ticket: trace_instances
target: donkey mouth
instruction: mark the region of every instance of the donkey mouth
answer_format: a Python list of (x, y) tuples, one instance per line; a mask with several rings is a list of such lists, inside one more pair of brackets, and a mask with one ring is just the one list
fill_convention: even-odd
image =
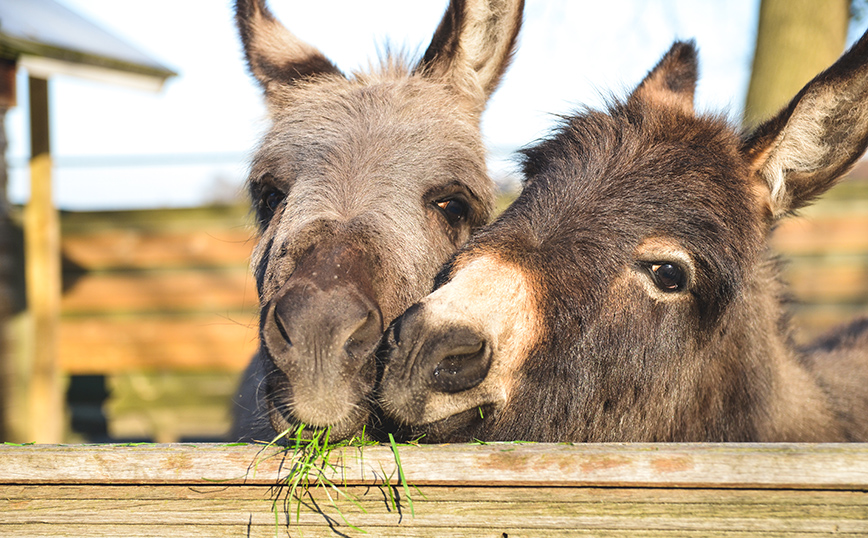
[(424, 440), (429, 443), (443, 443), (470, 442), (482, 437), (480, 433), (484, 428), (487, 422), (493, 420), (496, 413), (495, 404), (482, 404), (433, 422), (414, 428), (413, 433), (416, 438), (424, 436)]
[(331, 390), (301, 391), (294, 389), (286, 376), (276, 373), (271, 377), (266, 393), (266, 399), (270, 422), (277, 435), (289, 430), (289, 438), (299, 434), (303, 438), (308, 438), (318, 431), (330, 429), (329, 438), (336, 441), (350, 438), (361, 433), (371, 413), (366, 403), (367, 397), (360, 395), (356, 399), (339, 396), (343, 394), (351, 394), (353, 391), (336, 389)]
[(278, 436), (288, 431), (285, 437), (290, 438), (298, 436), (305, 439), (312, 438), (317, 432), (329, 430), (329, 438), (334, 441), (344, 440), (361, 435), (364, 426), (370, 413), (361, 407), (355, 407), (340, 420), (333, 422), (302, 421), (286, 410), (284, 406), (274, 404), (271, 399), (268, 399), (269, 416), (272, 427)]

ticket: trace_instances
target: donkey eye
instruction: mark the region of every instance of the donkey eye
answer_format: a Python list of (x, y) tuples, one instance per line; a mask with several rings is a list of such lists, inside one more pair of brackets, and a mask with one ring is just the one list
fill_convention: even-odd
[(263, 207), (270, 213), (274, 213), (283, 201), (285, 196), (281, 191), (274, 189), (270, 189), (262, 194), (262, 200)]
[(666, 262), (651, 264), (649, 268), (655, 283), (659, 289), (665, 292), (677, 292), (684, 289), (686, 282), (685, 274), (681, 267), (672, 263)]
[(440, 210), (450, 224), (454, 226), (466, 219), (468, 212), (468, 207), (466, 203), (457, 199), (446, 199), (435, 202), (435, 204)]

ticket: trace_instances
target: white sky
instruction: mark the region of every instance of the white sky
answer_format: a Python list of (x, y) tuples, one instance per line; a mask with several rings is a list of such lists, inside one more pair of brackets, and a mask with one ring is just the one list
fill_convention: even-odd
[[(188, 206), (222, 197), (239, 189), (246, 173), (246, 158), (265, 123), (259, 91), (245, 71), (233, 23), (230, 0), (58, 0), (133, 44), (179, 73), (158, 95), (59, 76), (51, 81), (52, 151), (55, 157), (55, 199), (61, 208), (70, 210)], [(701, 110), (728, 108), (736, 119), (746, 92), (759, 0), (606, 0), (527, 0), (525, 23), (514, 62), (483, 118), (483, 134), (492, 151), (491, 170), (496, 178), (513, 171), (509, 153), (545, 134), (555, 122), (552, 114), (566, 114), (580, 105), (600, 106), (606, 94), (622, 95), (639, 81), (676, 38), (695, 38), (700, 50), (701, 72), (696, 103)], [(319, 48), (345, 72), (366, 66), (385, 43), (420, 54), (426, 47), (448, 0), (317, 0), (269, 0), (273, 11), (292, 32)], [(19, 73), (19, 106), (6, 117), (12, 167), (9, 187), (11, 200), (19, 204), (28, 198), (26, 98), (26, 73)]]

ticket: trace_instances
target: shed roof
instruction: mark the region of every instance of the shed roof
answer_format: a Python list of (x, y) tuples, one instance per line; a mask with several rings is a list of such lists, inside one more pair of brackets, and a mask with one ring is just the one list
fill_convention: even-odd
[(61, 74), (99, 79), (106, 82), (133, 85), (158, 90), (164, 81), (176, 73), (137, 48), (66, 7), (52, 0), (3, 0), (0, 4), (0, 57), (15, 59), (32, 73), (38, 76)]

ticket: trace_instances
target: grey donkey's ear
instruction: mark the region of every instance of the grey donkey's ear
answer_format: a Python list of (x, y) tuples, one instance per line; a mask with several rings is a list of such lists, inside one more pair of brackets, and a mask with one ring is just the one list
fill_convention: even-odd
[(779, 217), (803, 207), (830, 188), (848, 171), (864, 152), (868, 143), (868, 32), (836, 62), (809, 82), (781, 112), (760, 126), (743, 141), (742, 151), (748, 160), (760, 191), (766, 193), (772, 216)]
[(650, 71), (632, 94), (630, 100), (641, 100), (661, 105), (680, 109), (689, 114), (693, 114), (693, 103), (698, 73), (698, 64), (696, 47), (693, 41), (682, 42), (676, 41), (654, 68)]
[(488, 99), (497, 87), (512, 57), (522, 21), (524, 0), (451, 0), (445, 14), (416, 70), (426, 76), (442, 80), (454, 87), (469, 103), (473, 110), (478, 113), (482, 112)]
[(269, 11), (264, 0), (237, 0), (235, 4), (235, 20), (243, 46), (249, 69), (262, 86), (267, 96), (273, 84), (291, 84), (302, 78), (323, 74), (340, 74), (340, 72), (319, 50), (299, 39), (286, 29)]

